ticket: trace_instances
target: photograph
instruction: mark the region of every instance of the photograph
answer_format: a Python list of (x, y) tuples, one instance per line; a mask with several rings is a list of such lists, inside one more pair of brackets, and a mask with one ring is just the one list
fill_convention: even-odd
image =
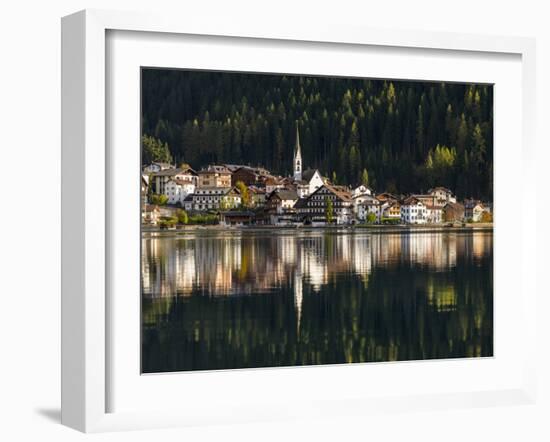
[(493, 245), (493, 84), (382, 78), (367, 78), (141, 67), (141, 117), (140, 150), (140, 240), (141, 304), (141, 373), (175, 372), (493, 357)]

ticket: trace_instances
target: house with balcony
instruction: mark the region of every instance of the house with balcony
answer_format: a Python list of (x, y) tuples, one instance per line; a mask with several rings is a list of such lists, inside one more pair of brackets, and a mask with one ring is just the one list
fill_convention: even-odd
[(230, 188), (232, 185), (231, 177), (232, 175), (231, 171), (225, 166), (219, 165), (209, 165), (208, 167), (201, 169), (198, 173), (198, 188)]
[(380, 208), (381, 218), (381, 222), (385, 222), (387, 220), (391, 222), (397, 222), (401, 221), (401, 203), (396, 200), (387, 199), (381, 203)]
[(328, 223), (327, 214), (330, 200), (332, 205), (333, 219), (333, 223), (338, 224), (348, 224), (352, 223), (354, 219), (353, 206), (351, 194), (347, 188), (343, 186), (334, 186), (329, 184), (325, 184), (306, 198), (300, 199), (295, 206), (297, 216), (307, 224), (324, 224)]
[(240, 207), (242, 203), (242, 199), (240, 191), (236, 187), (232, 187), (227, 190), (221, 199), (220, 204), (220, 209), (225, 210), (236, 209)]
[(296, 191), (284, 189), (277, 189), (268, 196), (265, 205), (265, 212), (269, 215), (270, 224), (277, 225), (285, 225), (292, 224), (295, 220), (296, 210), (293, 208), (299, 199)]
[(240, 207), (242, 201), (240, 193), (237, 188), (231, 187), (198, 187), (194, 194), (190, 195), (184, 200), (183, 205), (186, 210), (200, 211), (200, 212), (216, 210), (225, 210), (234, 209)]
[(442, 186), (438, 186), (428, 190), (428, 194), (435, 198), (435, 203), (439, 206), (443, 206), (448, 203), (456, 203), (457, 201), (451, 190)]
[(376, 207), (377, 211), (381, 205), (380, 201), (371, 193), (363, 192), (364, 193), (356, 192), (352, 191), (351, 194), (353, 206), (353, 210), (360, 221), (361, 219), (359, 213), (360, 211), (363, 212), (365, 208), (364, 206), (367, 202), (370, 209)]

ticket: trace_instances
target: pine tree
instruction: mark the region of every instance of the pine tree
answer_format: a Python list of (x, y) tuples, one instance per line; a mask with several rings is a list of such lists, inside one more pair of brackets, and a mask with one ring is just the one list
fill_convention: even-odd
[(163, 143), (161, 140), (147, 135), (143, 135), (141, 144), (142, 156), (142, 160), (143, 164), (148, 164), (152, 162), (157, 162), (172, 163), (173, 160), (170, 151), (169, 147), (167, 143)]
[(464, 112), (462, 113), (459, 120), (456, 145), (459, 152), (463, 152), (466, 148), (467, 141), (468, 137), (468, 128)]
[(423, 114), (422, 105), (418, 105), (418, 113), (416, 129), (417, 151), (421, 155), (424, 151), (425, 146), (424, 129), (424, 118)]
[[(211, 162), (262, 165), (276, 174), (287, 175), (290, 170), (295, 134), (294, 120), (299, 119), (304, 160), (309, 166), (336, 173), (341, 185), (362, 182), (362, 171), (368, 163), (369, 183), (382, 191), (393, 185), (400, 192), (409, 192), (427, 188), (428, 182), (434, 178), (425, 166), (430, 149), (435, 157), (436, 145), (456, 147), (457, 158), (450, 177), (451, 185), (469, 187), (474, 197), (491, 199), (493, 133), (492, 86), (417, 82), (272, 75), (145, 69), (142, 76), (142, 133), (167, 145), (172, 161), (186, 162), (198, 170)], [(151, 158), (151, 150), (142, 152), (144, 161)], [(465, 155), (470, 156), (467, 169), (464, 162)]]
[(480, 125), (476, 124), (473, 131), (472, 136), (472, 140), (471, 144), (472, 146), (471, 151), (473, 159), (477, 164), (477, 166), (481, 168), (483, 166), (486, 153), (486, 149), (485, 140), (482, 133)]
[(369, 185), (369, 176), (366, 168), (364, 168), (362, 172), (361, 178), (361, 182), (364, 186), (368, 187)]

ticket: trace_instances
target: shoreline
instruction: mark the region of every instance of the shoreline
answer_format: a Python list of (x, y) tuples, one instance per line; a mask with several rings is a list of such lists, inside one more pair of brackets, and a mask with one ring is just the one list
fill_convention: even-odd
[(154, 234), (182, 234), (191, 232), (224, 231), (305, 231), (311, 232), (316, 231), (333, 231), (350, 232), (359, 231), (375, 233), (429, 233), (452, 232), (493, 232), (494, 228), (493, 223), (473, 223), (471, 224), (453, 226), (436, 224), (412, 225), (357, 225), (353, 226), (349, 225), (329, 226), (275, 226), (271, 225), (267, 226), (256, 225), (250, 226), (233, 226), (211, 225), (204, 226), (198, 225), (187, 225), (172, 229), (162, 229), (158, 227), (141, 226), (141, 235)]

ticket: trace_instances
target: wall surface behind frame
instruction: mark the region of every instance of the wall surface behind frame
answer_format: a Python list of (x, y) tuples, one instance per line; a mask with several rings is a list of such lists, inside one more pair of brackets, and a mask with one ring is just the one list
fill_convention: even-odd
[[(128, 0), (58, 0), (54, 2), (40, 2), (36, 0), (13, 1), (4, 4), (0, 16), (0, 39), (2, 46), (0, 77), (0, 104), (3, 207), (0, 218), (3, 233), (0, 249), (2, 276), (2, 360), (0, 382), (1, 439), (10, 441), (43, 439), (61, 441), (83, 440), (86, 436), (59, 425), (60, 409), (60, 78), (61, 70), (60, 17), (84, 8), (106, 8), (128, 10), (154, 10), (176, 14), (210, 14), (223, 20), (231, 20), (231, 14), (253, 20), (292, 21), (298, 26), (311, 20), (383, 27), (395, 26), (412, 29), (533, 36), (538, 38), (538, 134), (541, 151), (547, 147), (545, 122), (549, 122), (550, 32), (544, 2), (529, 0), (502, 5), (505, 2), (465, 0), (443, 4), (435, 0), (379, 2), (367, 1), (314, 2), (282, 0), (274, 2), (233, 1), (187, 2)], [(151, 432), (104, 434), (93, 437), (110, 441), (148, 441), (162, 436), (163, 440), (282, 440), (330, 440), (368, 437), (381, 440), (506, 440), (549, 440), (547, 417), (550, 413), (550, 388), (547, 376), (540, 379), (540, 399), (536, 406), (512, 407), (372, 416), (361, 422), (343, 419), (323, 422), (294, 422)], [(540, 300), (540, 373), (550, 372), (547, 342), (549, 327), (544, 317), (550, 306), (547, 298)], [(547, 148), (538, 161), (537, 186), (542, 194), (546, 188), (546, 162), (550, 159)], [(539, 222), (539, 276), (546, 257), (542, 255), (548, 241)], [(537, 210), (548, 212), (548, 204), (540, 204)], [(539, 220), (548, 219), (548, 213), (539, 212)]]

